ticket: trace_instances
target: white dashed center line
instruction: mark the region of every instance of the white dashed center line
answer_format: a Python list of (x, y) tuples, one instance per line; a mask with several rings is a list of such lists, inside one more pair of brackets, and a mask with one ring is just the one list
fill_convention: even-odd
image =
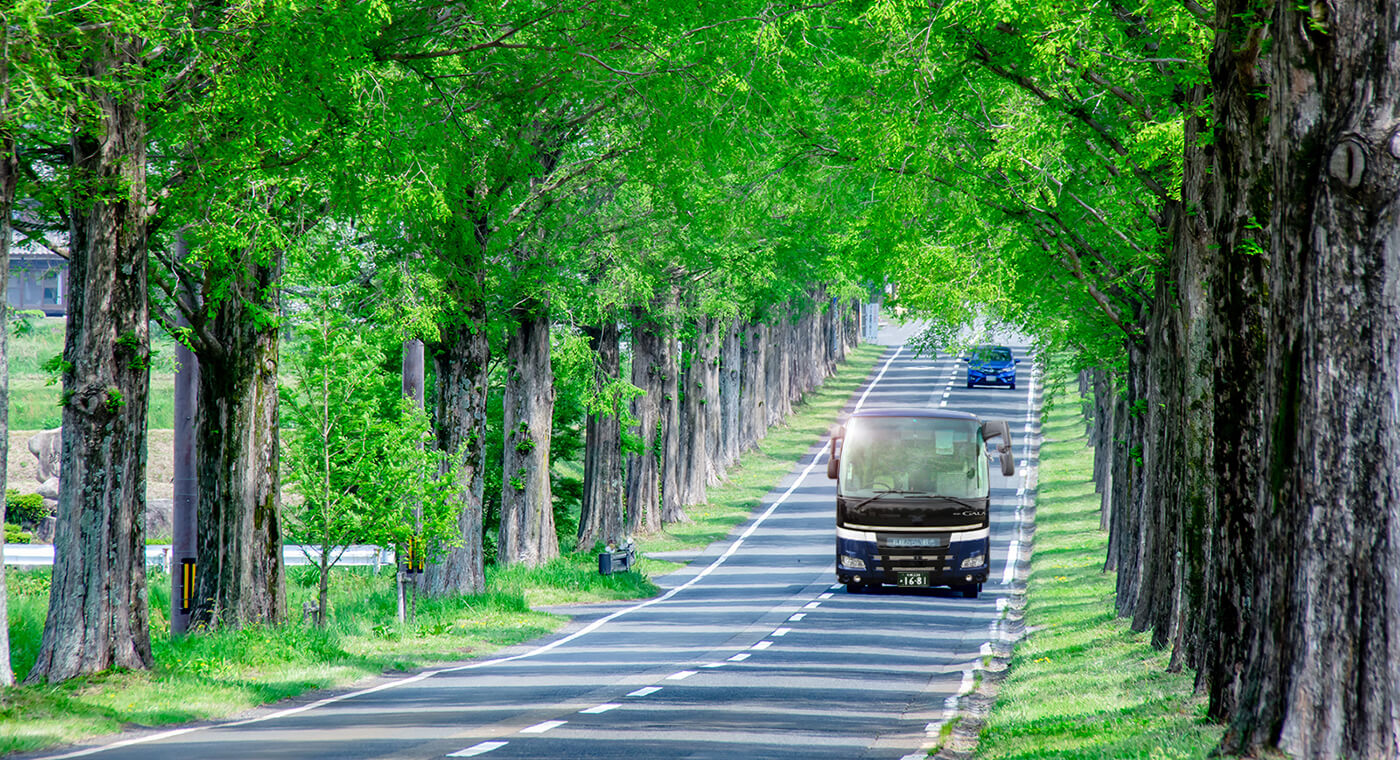
[(785, 627), (781, 627), (772, 632), (771, 636), (776, 637), (780, 637), (784, 636), (791, 631), (791, 628)]
[(541, 734), (565, 724), (568, 721), (557, 720), (552, 721), (548, 721), (533, 725), (523, 729), (518, 733), (527, 734)]
[(788, 620), (794, 622), (801, 621), (805, 617), (805, 613), (796, 613), (791, 616)]
[(619, 703), (605, 703), (581, 710), (580, 709), (580, 714), (601, 714), (621, 706)]
[(477, 744), (459, 751), (447, 754), (446, 757), (471, 757), (483, 754), (504, 746), (508, 743), (504, 741), (489, 741)]
[(629, 697), (644, 697), (661, 690), (661, 687), (653, 686), (640, 688), (626, 695)]
[(833, 593), (829, 592), (824, 592), (826, 593), (821, 594), (818, 598), (823, 600), (832, 598)]
[(689, 670), (684, 670), (672, 674), (666, 677), (666, 680), (681, 680), (696, 674), (699, 671)]
[(717, 668), (722, 667), (727, 663), (721, 662), (711, 662), (713, 663), (708, 663), (701, 667), (708, 668)]
[(743, 652), (734, 655), (727, 659), (731, 661), (737, 662), (745, 660), (749, 658), (751, 654), (747, 652)]
[(754, 645), (751, 649), (756, 650), (763, 650), (768, 648), (774, 645), (772, 641), (765, 640), (759, 642)]

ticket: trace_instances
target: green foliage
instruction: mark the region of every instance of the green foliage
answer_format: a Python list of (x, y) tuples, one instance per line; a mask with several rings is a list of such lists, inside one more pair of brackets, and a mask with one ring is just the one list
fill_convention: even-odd
[(36, 493), (22, 494), (14, 489), (6, 489), (6, 519), (18, 524), (34, 525), (48, 515), (42, 496)]
[(397, 396), (398, 377), (381, 371), (382, 354), (365, 327), (346, 316), (335, 300), (337, 293), (328, 286), (311, 298), (309, 319), (295, 334), (289, 364), (291, 379), (282, 389), (282, 408), (286, 422), (287, 481), (302, 499), (286, 508), (290, 538), (318, 546), (327, 557), (333, 548), (355, 542), (406, 547), (412, 539), (423, 539), (434, 553), (457, 541), (450, 478), (442, 473), (442, 456), (434, 446), (426, 415), (413, 403)]
[(45, 317), (45, 312), (36, 310), (11, 310), (10, 315), (10, 321), (11, 335), (16, 338), (30, 337), (36, 330), (35, 323)]
[(4, 540), (6, 543), (27, 544), (31, 542), (32, 538), (32, 534), (21, 529), (20, 526), (6, 522), (4, 525)]

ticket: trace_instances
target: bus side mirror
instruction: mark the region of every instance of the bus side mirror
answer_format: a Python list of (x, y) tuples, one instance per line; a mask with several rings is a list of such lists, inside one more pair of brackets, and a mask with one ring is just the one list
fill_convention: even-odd
[(1001, 466), (1002, 474), (1009, 477), (1015, 474), (1015, 464), (1012, 455), (1012, 447), (1009, 424), (1006, 420), (983, 420), (982, 427), (984, 442), (989, 442), (993, 439), (999, 439), (997, 446)]
[(827, 477), (830, 479), (837, 479), (840, 465), (840, 443), (844, 438), (845, 430), (844, 426), (838, 425), (833, 428), (830, 440), (830, 454), (827, 466)]

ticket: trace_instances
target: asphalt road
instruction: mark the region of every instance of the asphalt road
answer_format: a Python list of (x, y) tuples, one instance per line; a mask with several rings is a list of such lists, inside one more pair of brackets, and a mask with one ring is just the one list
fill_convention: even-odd
[[(1017, 389), (965, 389), (964, 365), (952, 357), (921, 357), (892, 345), (852, 404), (942, 406), (1011, 421), (1019, 473), (1004, 479), (993, 467), (992, 576), (977, 600), (962, 599), (946, 589), (850, 594), (834, 583), (834, 485), (825, 476), (824, 440), (814, 445), (747, 522), (680, 570), (659, 580), (665, 592), (642, 603), (574, 608), (575, 619), (561, 634), (502, 652), (494, 659), (390, 679), (366, 689), (257, 711), (244, 720), (147, 734), (50, 757), (96, 755), (114, 760), (215, 760), (243, 758), (414, 760), (445, 757), (534, 758), (844, 758), (903, 758), (930, 746), (949, 708), (972, 687), (974, 668), (997, 631), (1015, 568), (1028, 554), (1016, 540), (1033, 477), (1040, 387), (1027, 360)], [(886, 330), (881, 336), (900, 341), (909, 331)]]

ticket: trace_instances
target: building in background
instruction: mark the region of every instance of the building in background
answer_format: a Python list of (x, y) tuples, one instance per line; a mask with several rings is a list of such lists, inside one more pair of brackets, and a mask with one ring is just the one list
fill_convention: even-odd
[(8, 303), (13, 310), (38, 310), (49, 316), (66, 316), (66, 293), (68, 273), (68, 261), (59, 255), (32, 247), (12, 251), (10, 265), (10, 276), (8, 286)]

